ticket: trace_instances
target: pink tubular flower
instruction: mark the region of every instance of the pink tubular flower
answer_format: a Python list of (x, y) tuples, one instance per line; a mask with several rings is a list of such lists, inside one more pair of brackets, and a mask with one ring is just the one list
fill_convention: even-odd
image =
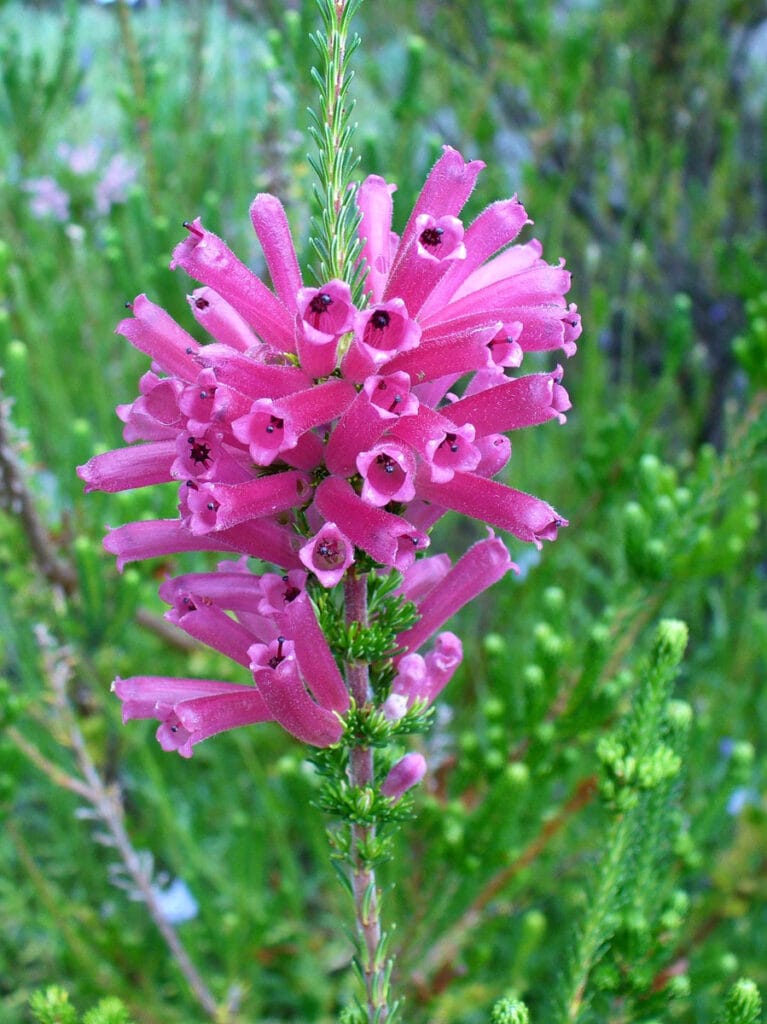
[(315, 700), (305, 688), (301, 665), (295, 654), (293, 641), (280, 637), (269, 645), (255, 644), (250, 649), (251, 667), (258, 689), (274, 718), (289, 732), (306, 743), (319, 747), (331, 745), (339, 740), (343, 731), (342, 721), (333, 709), (320, 702), (322, 698), (315, 694)]
[(510, 559), (505, 544), (490, 531), (490, 535), (470, 548), (462, 557), (426, 594), (419, 606), (420, 617), (416, 625), (398, 636), (398, 644), (408, 652), (416, 650), (455, 613), (485, 589), (502, 578), (509, 570), (518, 570)]
[(200, 679), (174, 679), (156, 676), (141, 676), (124, 679), (116, 678), (112, 688), (122, 703), (122, 720), (157, 718), (160, 723), (156, 737), (165, 751), (176, 750), (182, 757), (191, 758), (193, 745), (220, 732), (241, 726), (273, 720), (272, 716), (262, 696), (253, 686)]
[[(144, 295), (138, 295), (116, 330), (152, 361), (135, 400), (118, 406), (126, 446), (95, 455), (77, 470), (87, 490), (119, 491), (176, 482), (178, 518), (128, 523), (110, 531), (104, 543), (122, 566), (135, 560), (203, 550), (241, 557), (211, 573), (186, 573), (161, 585), (172, 622), (249, 673), (242, 685), (142, 676), (114, 684), (128, 717), (157, 717), (161, 744), (188, 757), (199, 740), (240, 723), (274, 720), (303, 741), (321, 746), (338, 742), (349, 700), (346, 684), (318, 622), (330, 606), (320, 592), (363, 572), (402, 571), (401, 595), (417, 603), (420, 619), (398, 637), (397, 674), (385, 712), (394, 719), (416, 700), (432, 701), (460, 662), (460, 641), (444, 632), (425, 656), (419, 651), (450, 616), (514, 567), (503, 541), (492, 534), (472, 547), (451, 567), (446, 555), (423, 557), (432, 526), (450, 509), (540, 546), (567, 523), (549, 504), (497, 478), (512, 456), (507, 432), (565, 419), (570, 405), (561, 366), (547, 372), (520, 373), (525, 353), (561, 350), (572, 356), (581, 329), (577, 308), (565, 300), (571, 279), (563, 263), (547, 264), (537, 240), (518, 241), (519, 232), (532, 222), (516, 196), (493, 203), (469, 223), (463, 210), (484, 165), (446, 146), (425, 181), (400, 238), (392, 232), (394, 186), (372, 174), (357, 189), (360, 250), (358, 296), (343, 279), (305, 285), (284, 208), (273, 195), (257, 195), (249, 211), (272, 284), (267, 286), (197, 219), (185, 224), (189, 236), (176, 246), (171, 263), (194, 278), (188, 300), (201, 342)], [(412, 783), (421, 767), (405, 758), (384, 785), (394, 799)], [(250, 568), (248, 557), (268, 562), (276, 571)]]

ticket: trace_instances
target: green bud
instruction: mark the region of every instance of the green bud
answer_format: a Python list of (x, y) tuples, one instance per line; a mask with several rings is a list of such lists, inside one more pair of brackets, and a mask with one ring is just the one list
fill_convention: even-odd
[(528, 766), (522, 762), (512, 762), (506, 766), (504, 773), (504, 778), (510, 787), (517, 790), (525, 788), (529, 785), (530, 777), (530, 772)]
[(661, 477), (662, 465), (658, 457), (650, 453), (646, 453), (639, 459), (639, 474), (644, 483), (652, 490), (656, 490)]
[(540, 635), (535, 636), (542, 654), (551, 661), (559, 660), (562, 656), (565, 646), (563, 638), (555, 632), (547, 625), (546, 630), (541, 630)]
[(681, 758), (667, 745), (660, 744), (649, 757), (642, 760), (637, 766), (637, 778), (640, 788), (645, 789), (655, 788), (676, 775), (681, 770)]
[(489, 772), (494, 773), (500, 771), (503, 767), (507, 758), (504, 753), (497, 749), (491, 748), (485, 752), (483, 760), (486, 767)]
[(753, 745), (747, 741), (739, 741), (734, 744), (730, 758), (730, 762), (734, 767), (743, 768), (749, 768), (753, 765), (755, 757), (755, 751)]
[(683, 315), (690, 313), (692, 306), (692, 301), (689, 295), (685, 293), (676, 293), (673, 298), (673, 305), (674, 313)]
[(542, 688), (545, 682), (545, 675), (541, 666), (534, 663), (530, 663), (525, 665), (522, 671), (522, 676), (526, 687), (533, 689), (538, 689)]
[(556, 727), (554, 723), (543, 721), (534, 729), (534, 735), (537, 741), (544, 745), (548, 745), (552, 743), (556, 732)]
[(690, 489), (686, 487), (680, 486), (674, 491), (674, 500), (677, 510), (682, 511), (687, 510), (690, 506), (692, 502), (692, 493)]
[(299, 769), (299, 760), (293, 755), (284, 755), (276, 762), (276, 774), (284, 778), (294, 777), (300, 774)]
[(681, 661), (688, 641), (689, 631), (685, 622), (678, 620), (666, 619), (661, 621), (658, 627), (655, 640), (655, 657), (660, 661), (675, 665)]
[(595, 967), (592, 976), (593, 983), (596, 989), (603, 992), (611, 992), (616, 990), (620, 987), (621, 979), (620, 973), (617, 967), (613, 964), (606, 962), (602, 962)]
[(725, 952), (719, 957), (718, 964), (718, 969), (721, 975), (726, 976), (732, 976), (738, 969), (738, 959), (736, 955), (730, 952)]
[(526, 944), (540, 941), (546, 931), (547, 925), (547, 920), (544, 914), (540, 910), (532, 909), (523, 916), (522, 923), (522, 942)]
[(640, 504), (634, 501), (626, 503), (624, 510), (624, 521), (628, 527), (635, 526), (647, 523), (647, 519), (646, 514)]
[(502, 720), (505, 716), (506, 712), (505, 704), (498, 697), (490, 697), (484, 703), (482, 709), (487, 720), (492, 721)]
[(603, 623), (597, 623), (591, 629), (589, 635), (589, 643), (594, 647), (602, 649), (608, 645), (611, 639), (611, 635), (609, 627)]
[(491, 656), (498, 656), (505, 653), (507, 649), (507, 643), (504, 637), (497, 633), (489, 633), (484, 636), (482, 643), (484, 649), (487, 654)]
[(688, 868), (693, 869), (700, 867), (703, 858), (701, 853), (689, 832), (681, 832), (675, 838), (673, 845), (673, 850), (675, 854)]
[(521, 1001), (504, 998), (496, 1003), (491, 1010), (490, 1019), (490, 1024), (530, 1024), (529, 1012), (525, 1004)]
[(497, 748), (505, 748), (507, 739), (507, 731), (505, 726), (501, 723), (495, 723), (488, 726), (486, 733), (486, 739), (489, 744)]
[(675, 504), (672, 498), (668, 495), (662, 494), (655, 500), (655, 507), (658, 515), (667, 520), (675, 517), (676, 511)]
[(6, 349), (4, 372), (5, 376), (3, 388), (16, 397), (20, 388), (27, 388), (29, 384), (29, 353), (27, 345), (19, 339), (12, 339)]
[(661, 538), (653, 537), (646, 542), (643, 553), (645, 564), (645, 571), (651, 573), (654, 577), (658, 577), (662, 575), (668, 560), (669, 555), (667, 544)]
[(735, 559), (741, 558), (745, 550), (745, 542), (742, 536), (732, 535), (726, 539), (726, 551), (728, 555)]
[(443, 821), (443, 835), (445, 843), (449, 846), (457, 847), (463, 842), (464, 834), (464, 828), (462, 823), (453, 819), (445, 818)]
[(552, 586), (545, 589), (543, 595), (543, 602), (545, 607), (552, 611), (559, 611), (565, 607), (565, 594), (563, 588)]
[(695, 537), (695, 553), (698, 558), (705, 553), (711, 550), (714, 543), (714, 533), (709, 525), (703, 525), (697, 531)]
[(688, 732), (692, 724), (694, 715), (691, 705), (687, 702), (682, 700), (674, 699), (669, 702), (666, 710), (667, 720), (670, 727), (674, 732), (682, 735)]
[(458, 741), (460, 750), (464, 754), (475, 754), (479, 746), (479, 739), (475, 732), (471, 731), (467, 731), (460, 734)]
[(689, 911), (690, 903), (690, 898), (688, 893), (682, 889), (675, 889), (671, 895), (670, 906), (674, 913), (681, 917), (685, 917)]
[(666, 987), (666, 991), (669, 995), (671, 999), (679, 999), (686, 998), (690, 995), (691, 989), (691, 985), (689, 976), (685, 974), (680, 974), (670, 978)]

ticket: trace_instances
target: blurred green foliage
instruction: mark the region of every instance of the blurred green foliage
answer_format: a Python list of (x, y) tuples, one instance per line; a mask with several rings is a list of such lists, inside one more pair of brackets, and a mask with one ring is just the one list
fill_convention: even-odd
[[(466, 664), (447, 692), (425, 748), (432, 772), (383, 876), (408, 1023), (478, 1024), (492, 1018), (537, 1022), (755, 1021), (759, 1002), (741, 975), (767, 986), (767, 818), (765, 814), (767, 587), (763, 521), (767, 471), (767, 224), (767, 7), (739, 0), (390, 2), (363, 6), (354, 82), (361, 170), (397, 181), (396, 209), (402, 220), (443, 142), (487, 163), (471, 207), (519, 192), (550, 261), (566, 254), (586, 331), (564, 379), (575, 403), (568, 421), (515, 437), (509, 481), (552, 502), (572, 524), (544, 553), (514, 547), (522, 571), (464, 613), (455, 627), (465, 640)], [(272, 190), (285, 202), (307, 264), (311, 190), (306, 107), (313, 104), (313, 4), (185, 2), (142, 7), (5, 3), (0, 9), (0, 387), (11, 398), (9, 448), (30, 490), (43, 543), (37, 542), (4, 455), (0, 523), (0, 793), (0, 1017), (11, 1024), (31, 1021), (30, 993), (55, 981), (83, 1008), (108, 993), (123, 1000), (135, 1024), (206, 1021), (144, 907), (120, 882), (117, 858), (79, 799), (29, 762), (29, 746), (64, 772), (75, 772), (73, 750), (50, 690), (39, 624), (67, 649), (69, 707), (103, 780), (121, 787), (134, 846), (152, 857), (157, 885), (182, 878), (200, 909), (177, 929), (212, 992), (248, 1020), (331, 1022), (351, 993), (346, 896), (334, 883), (314, 775), (296, 744), (270, 726), (243, 730), (203, 744), (190, 764), (158, 750), (149, 725), (123, 729), (107, 685), (116, 674), (232, 675), (212, 652), (174, 648), (162, 632), (156, 582), (185, 559), (117, 572), (100, 547), (104, 524), (174, 513), (171, 492), (83, 496), (72, 467), (120, 439), (114, 405), (131, 400), (146, 361), (112, 333), (125, 301), (144, 290), (190, 327), (183, 278), (166, 267), (182, 221), (198, 214), (257, 270), (262, 268), (246, 217), (253, 193)], [(631, 712), (651, 684), (651, 642), (664, 616), (686, 621), (691, 639), (673, 694), (656, 704), (653, 741), (636, 733)], [(457, 552), (477, 533), (454, 520), (433, 541)]]

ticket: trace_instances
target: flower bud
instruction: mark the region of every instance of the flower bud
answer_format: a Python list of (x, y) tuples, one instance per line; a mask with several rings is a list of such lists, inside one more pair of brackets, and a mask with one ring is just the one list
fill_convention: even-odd
[(427, 765), (425, 758), (419, 753), (412, 752), (407, 754), (398, 761), (389, 772), (381, 787), (381, 792), (386, 796), (397, 801), (406, 791), (419, 783), (426, 773)]

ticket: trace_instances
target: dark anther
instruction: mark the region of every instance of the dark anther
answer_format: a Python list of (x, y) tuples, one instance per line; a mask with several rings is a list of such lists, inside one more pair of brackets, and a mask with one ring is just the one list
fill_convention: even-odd
[(320, 292), (312, 298), (309, 304), (309, 310), (313, 313), (319, 315), (327, 311), (328, 307), (333, 303), (332, 297), (328, 294), (324, 292)]
[(335, 540), (321, 540), (317, 546), (316, 551), (318, 557), (324, 559), (328, 564), (332, 564), (338, 561), (340, 556), (338, 544)]
[(420, 237), (420, 242), (424, 247), (435, 248), (441, 244), (444, 228), (425, 228)]
[(400, 395), (396, 395), (393, 400), (391, 405), (388, 411), (392, 412), (398, 404), (402, 403), (402, 398)]
[(275, 669), (284, 658), (282, 649), (285, 642), (285, 637), (279, 636), (277, 639), (277, 653), (269, 661), (270, 668), (271, 667)]
[(390, 316), (388, 312), (384, 310), (377, 310), (371, 315), (370, 322), (374, 329), (379, 330), (385, 329), (390, 324)]
[(384, 454), (380, 454), (376, 459), (376, 463), (383, 466), (384, 470), (387, 474), (391, 474), (394, 472), (396, 464), (394, 460), (388, 455)]
[(211, 450), (209, 446), (203, 442), (197, 442), (194, 437), (189, 437), (188, 441), (191, 447), (190, 456), (193, 462), (199, 464), (205, 464), (210, 458)]
[(182, 226), (191, 233), (200, 238), (204, 238), (204, 232), (190, 221), (184, 221)]
[(202, 297), (199, 297), (194, 300), (195, 301), (195, 305), (199, 310), (203, 310), (210, 306), (210, 302), (206, 299)]
[(212, 501), (208, 502), (206, 506), (209, 511), (216, 511), (217, 507), (218, 507), (216, 503), (217, 502)]
[(456, 454), (459, 450), (459, 446), (457, 442), (457, 435), (451, 433), (447, 433), (444, 439), (439, 446), (440, 447), (447, 443), (451, 452)]
[(270, 434), (274, 433), (275, 429), (283, 429), (283, 420), (271, 415), (270, 420), (265, 429), (266, 433)]
[(170, 731), (174, 734), (178, 732), (178, 728), (180, 728), (176, 725), (171, 725), (170, 727)]
[(133, 306), (133, 305), (130, 301), (126, 301), (124, 304), (124, 308), (131, 310), (132, 310)]

